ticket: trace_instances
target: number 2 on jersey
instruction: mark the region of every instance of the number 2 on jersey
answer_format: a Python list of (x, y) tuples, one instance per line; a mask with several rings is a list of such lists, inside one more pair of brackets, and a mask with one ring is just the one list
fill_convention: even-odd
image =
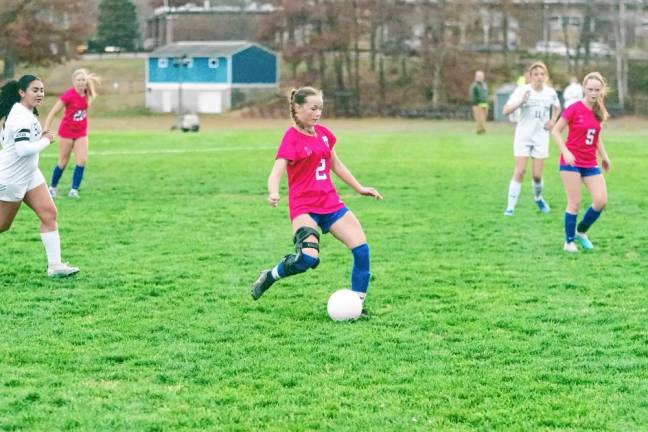
[(316, 181), (317, 180), (326, 180), (328, 175), (324, 172), (326, 168), (326, 159), (322, 158), (318, 167), (315, 172)]
[(586, 135), (585, 145), (592, 145), (594, 141), (596, 130), (594, 129), (588, 129)]

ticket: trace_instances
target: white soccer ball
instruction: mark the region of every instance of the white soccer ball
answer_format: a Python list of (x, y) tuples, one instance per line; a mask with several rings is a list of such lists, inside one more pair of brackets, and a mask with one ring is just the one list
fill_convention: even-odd
[(340, 289), (333, 293), (328, 300), (327, 311), (330, 318), (335, 321), (355, 320), (361, 315), (362, 309), (362, 302), (357, 294), (348, 289)]

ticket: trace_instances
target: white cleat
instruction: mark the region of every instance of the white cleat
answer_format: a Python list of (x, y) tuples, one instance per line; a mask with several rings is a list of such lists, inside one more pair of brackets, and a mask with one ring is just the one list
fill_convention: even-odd
[(79, 191), (76, 189), (71, 189), (69, 193), (68, 192), (68, 197), (78, 199), (80, 198)]
[(60, 278), (70, 276), (75, 274), (79, 272), (79, 268), (71, 266), (67, 263), (63, 263), (51, 264), (48, 267), (48, 277), (56, 278)]
[(49, 187), (49, 193), (52, 198), (55, 198), (57, 195), (57, 188), (55, 187)]
[(575, 253), (579, 252), (579, 251), (575, 243), (576, 242), (571, 241), (573, 242), (568, 242), (564, 243), (564, 251), (571, 253)]
[(504, 216), (513, 216), (514, 212), (514, 210), (513, 209), (509, 209), (507, 208), (504, 212)]

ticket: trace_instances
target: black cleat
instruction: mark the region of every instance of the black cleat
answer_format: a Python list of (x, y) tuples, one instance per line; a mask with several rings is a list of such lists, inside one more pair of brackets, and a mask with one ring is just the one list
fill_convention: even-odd
[(264, 270), (260, 272), (259, 276), (256, 281), (252, 284), (251, 291), (251, 295), (254, 300), (258, 300), (262, 296), (264, 292), (270, 288), (275, 281), (274, 280), (271, 275), (271, 270)]
[(361, 310), (360, 318), (370, 318), (370, 314), (368, 310), (367, 309), (363, 307), (362, 312)]

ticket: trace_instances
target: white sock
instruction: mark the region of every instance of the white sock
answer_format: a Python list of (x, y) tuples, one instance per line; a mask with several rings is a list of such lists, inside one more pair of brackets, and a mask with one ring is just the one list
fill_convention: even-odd
[(535, 180), (532, 181), (533, 187), (534, 200), (539, 200), (541, 197), (543, 189), (543, 180), (540, 180), (540, 182), (536, 182)]
[(41, 233), (41, 237), (46, 253), (48, 261), (48, 264), (57, 264), (61, 262), (60, 238), (58, 230), (53, 231), (45, 233)]
[(358, 296), (362, 302), (363, 304), (367, 294), (366, 292), (360, 292), (354, 291)]
[(277, 264), (271, 271), (271, 273), (272, 277), (275, 281), (280, 279), (281, 277), (278, 272), (279, 264)]
[(511, 180), (509, 187), (508, 196), (508, 202), (507, 209), (512, 210), (515, 208), (521, 189), (522, 184), (515, 181), (516, 180)]

